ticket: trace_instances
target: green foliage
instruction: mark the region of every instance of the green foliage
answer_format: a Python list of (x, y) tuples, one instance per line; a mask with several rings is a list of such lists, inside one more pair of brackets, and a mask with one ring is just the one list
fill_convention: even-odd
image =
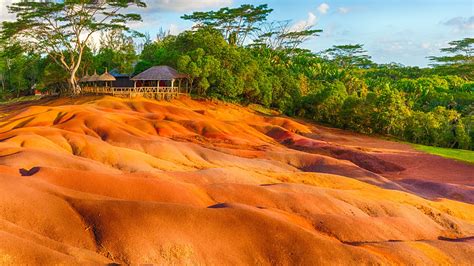
[(465, 38), (465, 39), (453, 41), (449, 43), (450, 47), (442, 48), (440, 51), (449, 55), (437, 57), (430, 57), (436, 72), (445, 74), (454, 75), (458, 75), (462, 77), (468, 78), (472, 80), (474, 77), (474, 38)]
[(190, 15), (186, 15), (182, 16), (183, 19), (192, 21), (196, 23), (196, 28), (211, 27), (217, 29), (222, 32), (224, 39), (228, 41), (228, 44), (240, 46), (244, 45), (248, 37), (257, 30), (256, 24), (265, 21), (267, 17), (273, 10), (271, 9), (265, 4), (257, 6), (246, 4), (236, 8), (227, 8), (229, 7), (222, 8), (216, 11), (202, 12), (195, 12)]
[(32, 53), (26, 53), (19, 45), (15, 44), (0, 50), (0, 64), (1, 86), (1, 92), (0, 96), (3, 98), (9, 94), (19, 97), (30, 93), (34, 88), (40, 77), (41, 67), (41, 58), (39, 55)]
[(15, 2), (8, 6), (9, 12), (16, 14), (16, 21), (3, 21), (0, 33), (4, 46), (10, 42), (19, 43), (25, 48), (48, 56), (68, 73), (69, 91), (74, 94), (80, 93), (80, 88), (77, 83), (76, 75), (81, 65), (84, 52), (93, 33), (111, 30), (119, 30), (132, 31), (127, 27), (128, 22), (141, 20), (140, 14), (126, 13), (125, 9), (131, 6), (145, 7), (144, 2), (136, 0), (108, 0), (104, 1), (84, 0), (68, 0), (64, 1), (25, 1)]
[(322, 52), (321, 55), (329, 60), (331, 60), (343, 68), (351, 67), (368, 68), (375, 64), (369, 59), (371, 58), (367, 53), (362, 44), (353, 44), (351, 45), (334, 45), (333, 47)]
[(130, 74), (133, 73), (134, 67), (134, 63), (138, 58), (135, 49), (133, 39), (132, 37), (128, 36), (121, 30), (112, 30), (102, 35), (100, 41), (100, 49), (94, 59), (94, 69), (101, 73), (108, 69), (109, 70), (116, 69), (120, 73)]
[(302, 106), (304, 110), (312, 115), (312, 119), (326, 123), (330, 124), (339, 125), (343, 124), (342, 118), (340, 115), (344, 102), (348, 95), (345, 87), (342, 82), (336, 82), (334, 83), (328, 83), (324, 88), (324, 89), (316, 93), (307, 96), (303, 98)]

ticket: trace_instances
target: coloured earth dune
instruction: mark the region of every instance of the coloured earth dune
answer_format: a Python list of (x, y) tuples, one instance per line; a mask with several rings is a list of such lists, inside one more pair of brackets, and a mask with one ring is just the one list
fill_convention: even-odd
[(419, 152), (409, 145), (334, 129), (280, 116), (269, 116), (237, 105), (186, 98), (159, 102), (140, 98), (82, 97), (70, 99), (51, 99), (0, 106), (0, 264), (105, 264), (109, 263), (175, 265), (266, 265), (371, 264), (468, 265), (474, 263), (474, 165)]

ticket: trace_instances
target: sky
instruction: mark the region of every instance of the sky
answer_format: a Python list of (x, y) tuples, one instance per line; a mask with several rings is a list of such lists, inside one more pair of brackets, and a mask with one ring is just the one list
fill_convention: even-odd
[[(268, 20), (292, 20), (295, 25), (315, 25), (315, 28), (324, 30), (322, 34), (304, 44), (304, 48), (317, 52), (335, 45), (360, 43), (364, 45), (375, 62), (380, 63), (396, 62), (411, 66), (419, 66), (423, 67), (429, 64), (428, 56), (439, 55), (439, 49), (447, 46), (450, 41), (457, 40), (467, 37), (474, 37), (474, 0), (328, 0), (322, 1), (308, 0), (156, 0), (146, 0), (148, 8), (138, 10), (144, 21), (130, 26), (142, 32), (147, 32), (153, 37), (162, 28), (176, 34), (192, 27), (192, 23), (181, 19), (181, 15), (199, 11), (213, 10), (227, 6), (235, 7), (244, 4), (267, 4), (274, 9), (273, 13), (269, 16)], [(0, 20), (12, 19), (11, 15), (6, 12), (6, 5), (16, 0), (0, 0)]]

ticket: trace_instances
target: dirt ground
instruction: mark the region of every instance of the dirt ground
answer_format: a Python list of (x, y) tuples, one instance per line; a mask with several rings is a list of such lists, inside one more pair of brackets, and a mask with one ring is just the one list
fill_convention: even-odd
[(240, 106), (218, 102), (192, 100), (188, 98), (158, 102), (140, 98), (83, 97), (71, 99), (49, 99), (0, 107), (0, 264), (88, 264), (93, 263), (152, 264), (269, 265), (362, 264), (470, 265), (474, 256), (474, 165), (443, 158), (414, 150), (409, 145), (330, 128), (284, 117), (266, 116)]

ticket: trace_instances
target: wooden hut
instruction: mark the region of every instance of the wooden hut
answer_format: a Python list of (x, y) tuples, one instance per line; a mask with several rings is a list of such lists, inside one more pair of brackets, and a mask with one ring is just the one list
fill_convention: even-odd
[(155, 94), (154, 96), (159, 98), (172, 97), (176, 96), (180, 93), (184, 93), (186, 92), (182, 86), (187, 80), (188, 76), (180, 73), (171, 67), (167, 66), (156, 66), (148, 69), (132, 78), (131, 80), (134, 81), (134, 91), (137, 93), (142, 94), (146, 96), (153, 93)]
[[(86, 75), (79, 80), (83, 84), (82, 92), (86, 93), (107, 94), (115, 96), (126, 96), (130, 97), (137, 96), (141, 96), (160, 99), (170, 99), (177, 96), (182, 93), (187, 93), (188, 81), (187, 83), (188, 76), (184, 74), (179, 73), (174, 69), (168, 66), (156, 66), (145, 71), (132, 78), (127, 77), (125, 82), (132, 82), (125, 86), (120, 86), (117, 82), (117, 78), (111, 73), (107, 71), (103, 74), (99, 76), (96, 72), (91, 76)], [(184, 83), (187, 87), (183, 87)]]
[(106, 87), (112, 87), (112, 82), (117, 80), (116, 79), (113, 75), (109, 74), (106, 68), (106, 72), (101, 75), (100, 75), (98, 79), (99, 85), (102, 85)]
[(79, 83), (87, 83), (90, 77), (87, 72), (85, 76), (83, 76), (80, 80), (79, 78)]
[[(100, 76), (95, 72), (94, 73), (94, 74), (90, 76), (87, 75), (81, 79), (85, 85), (82, 89), (83, 92), (91, 93), (93, 92), (97, 93), (97, 83)], [(85, 77), (88, 76), (88, 78)]]
[(93, 91), (94, 92), (98, 94), (113, 94), (112, 82), (116, 80), (115, 79), (112, 75), (108, 73), (107, 68), (104, 74), (96, 76), (95, 79)]
[(96, 83), (98, 80), (100, 76), (98, 75), (96, 71), (94, 71), (94, 74), (89, 77), (88, 82), (94, 84), (95, 87)]

